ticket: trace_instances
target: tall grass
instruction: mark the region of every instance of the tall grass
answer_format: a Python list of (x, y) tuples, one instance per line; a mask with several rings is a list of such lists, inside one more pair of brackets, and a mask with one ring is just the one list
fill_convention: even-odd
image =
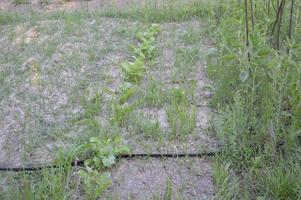
[(133, 4), (124, 8), (114, 6), (101, 8), (93, 11), (82, 10), (72, 11), (54, 11), (47, 13), (42, 13), (35, 11), (31, 10), (22, 14), (17, 12), (7, 12), (5, 11), (0, 13), (0, 25), (30, 21), (37, 19), (41, 20), (46, 19), (56, 19), (58, 20), (62, 18), (69, 17), (81, 19), (87, 18), (92, 16), (95, 17), (105, 17), (122, 18), (136, 20), (146, 22), (156, 22), (179, 21), (188, 20), (194, 17), (206, 17), (211, 11), (211, 5), (203, 1), (197, 0), (190, 0), (189, 2), (178, 0), (167, 0), (163, 1), (159, 4), (154, 3), (156, 0), (152, 0), (140, 5)]
[[(230, 168), (243, 178), (240, 186), (244, 192), (236, 198), (267, 199), (301, 199), (300, 185), (301, 181), (301, 170), (295, 164), (301, 163), (300, 156), (296, 156), (296, 152), (300, 152), (301, 136), (301, 53), (300, 38), (298, 32), (301, 28), (299, 12), (301, 7), (300, 3), (295, 3), (295, 9), (291, 10), (291, 4), (287, 3), (282, 9), (282, 18), (280, 23), (277, 9), (268, 8), (264, 1), (255, 0), (251, 1), (234, 1), (228, 0), (215, 6), (224, 11), (219, 13), (213, 11), (210, 17), (210, 26), (208, 30), (215, 43), (216, 49), (208, 56), (209, 66), (209, 74), (215, 81), (216, 94), (213, 101), (220, 111), (215, 119), (214, 124), (217, 135), (222, 140), (224, 151), (224, 162), (230, 163)], [(269, 1), (272, 5), (277, 6), (277, 1)], [(275, 22), (278, 28), (273, 33)], [(278, 3), (279, 9), (282, 4)]]

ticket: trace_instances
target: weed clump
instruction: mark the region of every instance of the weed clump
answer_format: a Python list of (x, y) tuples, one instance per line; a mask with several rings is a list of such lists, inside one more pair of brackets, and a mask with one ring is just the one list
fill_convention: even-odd
[(196, 111), (195, 107), (190, 105), (188, 97), (186, 95), (185, 91), (181, 89), (173, 89), (171, 93), (172, 93), (172, 100), (171, 104), (166, 110), (168, 122), (171, 129), (171, 137), (180, 138), (178, 139), (183, 139), (187, 138), (187, 135), (191, 133), (196, 126)]
[[(300, 199), (300, 181), (296, 181), (296, 177), (301, 178), (301, 170), (291, 170), (295, 163), (300, 163), (300, 156), (296, 156), (295, 152), (300, 151), (300, 134), (301, 126), (300, 119), (301, 113), (300, 64), (300, 38), (297, 33), (292, 35), (292, 30), (301, 30), (300, 17), (294, 16), (300, 9), (301, 4), (291, 1), (287, 5), (285, 0), (277, 2), (270, 0), (265, 4), (260, 1), (244, 1), (239, 2), (229, 1), (228, 3), (214, 4), (213, 15), (208, 18), (211, 25), (208, 31), (217, 44), (215, 50), (208, 54), (208, 72), (215, 82), (215, 88), (216, 94), (213, 100), (219, 111), (215, 118), (214, 128), (218, 138), (222, 141), (224, 150), (222, 158), (223, 162), (230, 163), (228, 169), (246, 178), (239, 187), (240, 194), (236, 193), (222, 199), (245, 198), (250, 199), (254, 197), (261, 199)], [(214, 12), (218, 8), (221, 12)], [(228, 188), (222, 185), (221, 189)], [(231, 180), (227, 184), (232, 185)]]

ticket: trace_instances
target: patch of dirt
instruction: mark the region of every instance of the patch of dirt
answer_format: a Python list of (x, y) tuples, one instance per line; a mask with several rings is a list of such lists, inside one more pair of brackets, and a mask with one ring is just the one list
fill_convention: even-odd
[(9, 105), (13, 107), (8, 111), (8, 110), (1, 109), (0, 112), (6, 117), (0, 116), (0, 160), (1, 158), (0, 166), (13, 166), (22, 162), (23, 150), (24, 146), (23, 146), (21, 141), (20, 134), (23, 130), (23, 126), (25, 115), (24, 109), (16, 102)]
[(16, 37), (15, 43), (19, 45), (23, 43), (28, 44), (32, 42), (32, 40), (33, 40), (38, 37), (38, 33), (37, 32), (34, 28), (31, 28), (28, 30), (17, 38)]
[(199, 158), (190, 159), (186, 158), (177, 159), (145, 159), (125, 160), (121, 160), (113, 170), (111, 176), (113, 180), (113, 185), (108, 190), (104, 196), (108, 198), (127, 200), (127, 199), (136, 200), (141, 200), (167, 197), (169, 192), (173, 199), (183, 199), (192, 200), (213, 199), (214, 191), (212, 173), (210, 165), (210, 161)]
[(212, 113), (212, 109), (208, 107), (201, 107), (197, 108), (197, 115), (196, 126), (199, 128), (204, 129), (208, 129), (210, 124), (210, 121)]
[(163, 108), (150, 108), (144, 107), (146, 108), (139, 109), (138, 108), (137, 113), (143, 114), (146, 118), (153, 120), (158, 120), (159, 123), (161, 128), (163, 129), (167, 129), (168, 127), (167, 115), (165, 109)]
[(184, 139), (178, 140), (173, 139), (173, 140), (168, 139), (168, 132), (162, 132), (161, 135), (164, 139), (160, 139), (160, 135), (156, 138), (147, 138), (142, 134), (138, 134), (134, 135), (126, 132), (122, 133), (124, 137), (123, 142), (126, 145), (130, 148), (132, 153), (162, 154), (167, 153), (197, 153), (212, 152), (216, 152), (220, 149), (220, 145), (214, 136), (207, 132), (209, 131), (196, 128), (193, 132)]

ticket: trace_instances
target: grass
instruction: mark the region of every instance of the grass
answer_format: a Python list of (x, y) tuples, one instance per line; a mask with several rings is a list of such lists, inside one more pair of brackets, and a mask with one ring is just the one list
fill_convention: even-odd
[(193, 49), (188, 48), (186, 49), (179, 49), (176, 54), (175, 68), (172, 74), (172, 81), (175, 82), (184, 82), (191, 77), (193, 73), (197, 73), (195, 72), (196, 66), (196, 62), (198, 59), (199, 54), (199, 50), (196, 48), (191, 48)]
[(223, 163), (223, 160), (220, 158), (215, 159), (217, 160), (213, 167), (213, 174), (215, 182), (215, 184), (218, 189), (217, 193), (215, 196), (216, 199), (234, 199), (238, 198), (239, 191), (238, 193), (240, 183), (234, 172), (235, 171), (232, 171), (230, 167), (230, 163)]
[[(299, 80), (296, 76), (300, 71), (300, 60), (293, 56), (296, 49), (288, 46), (291, 41), (295, 44), (300, 42), (296, 34), (290, 42), (285, 37), (285, 32), (280, 33), (280, 41), (283, 47), (275, 50), (274, 36), (267, 38), (275, 14), (267, 15), (267, 7), (258, 1), (254, 1), (258, 6), (255, 11), (262, 14), (256, 16), (256, 24), (250, 31), (250, 46), (246, 48), (245, 22), (243, 16), (245, 10), (241, 4), (229, 1), (219, 5), (221, 12), (215, 14), (210, 20), (211, 26), (208, 31), (216, 43), (217, 49), (208, 57), (209, 63), (209, 73), (215, 81), (216, 94), (213, 102), (219, 109), (219, 113), (215, 118), (215, 132), (222, 142), (224, 149), (222, 161), (217, 169), (219, 173), (223, 174), (223, 163), (231, 163), (227, 167), (228, 171), (233, 171), (241, 180), (236, 193), (233, 189), (233, 181), (228, 182), (227, 177), (216, 177), (219, 186), (219, 190), (223, 195), (223, 199), (300, 199), (299, 188), (300, 181), (296, 181), (294, 177), (300, 177), (300, 170), (291, 170), (291, 166), (300, 161), (300, 157), (294, 154), (300, 150), (298, 136), (300, 132), (300, 125), (295, 125), (296, 117), (299, 119), (300, 104), (289, 99), (300, 99), (300, 91), (298, 86)], [(286, 9), (283, 19), (283, 23), (288, 24), (289, 13)], [(294, 21), (294, 30), (299, 30), (301, 26)], [(296, 4), (296, 10), (300, 10), (300, 4)], [(227, 182), (227, 185), (220, 184), (223, 180)], [(287, 27), (283, 25), (282, 31)], [(287, 48), (290, 48), (289, 54)]]
[(128, 120), (132, 112), (134, 107), (133, 105), (129, 105), (125, 104), (121, 105), (117, 103), (113, 104), (112, 104), (111, 110), (112, 108), (112, 115), (111, 120), (110, 118), (112, 124), (116, 123), (120, 126), (125, 125), (125, 124)]
[(179, 39), (183, 41), (185, 44), (186, 45), (192, 45), (201, 41), (202, 39), (201, 35), (202, 36), (200, 31), (194, 29), (193, 26), (189, 26), (187, 30), (184, 34), (180, 35)]
[(114, 9), (116, 8), (109, 9), (102, 13), (102, 15), (109, 17), (128, 18), (137, 20), (141, 20), (147, 22), (154, 22), (156, 23), (170, 21), (174, 21), (190, 19), (192, 17), (201, 17), (206, 15), (210, 10), (201, 3), (197, 1), (190, 3), (185, 3), (181, 1), (176, 1), (168, 0), (163, 3), (161, 7), (156, 7), (150, 3), (150, 5), (147, 4), (141, 8), (141, 7), (137, 6), (133, 6), (128, 9), (122, 10)]
[(191, 134), (194, 129), (196, 125), (196, 109), (195, 107), (190, 105), (188, 97), (183, 89), (175, 89), (173, 90), (172, 91), (172, 102), (171, 104), (166, 110), (168, 122), (171, 130), (171, 138), (176, 138), (183, 139), (187, 138), (187, 135)]
[[(6, 189), (2, 190), (1, 195), (0, 195), (2, 199), (38, 199), (51, 198), (60, 199), (64, 198), (71, 197), (72, 193), (77, 189), (72, 186), (70, 179), (72, 173), (72, 169), (70, 165), (71, 160), (64, 156), (64, 160), (60, 158), (57, 160), (58, 167), (48, 168), (42, 169), (35, 172), (23, 172), (6, 175), (8, 186)], [(71, 150), (69, 156), (72, 156), (72, 151)]]
[(162, 107), (167, 100), (168, 98), (164, 93), (164, 91), (163, 84), (153, 79), (151, 79), (148, 83), (148, 85), (142, 88), (139, 95), (141, 97), (140, 100), (142, 105), (149, 107)]
[(0, 15), (0, 24), (4, 24), (13, 23), (23, 22), (27, 20), (31, 21), (38, 18), (40, 19), (47, 19), (55, 20), (59, 19), (63, 16), (67, 17), (74, 17), (82, 19), (91, 17), (91, 15), (98, 18), (101, 17), (124, 18), (132, 19), (150, 23), (155, 23), (171, 21), (182, 21), (191, 19), (193, 17), (204, 17), (208, 15), (211, 11), (209, 6), (204, 6), (207, 2), (192, 1), (188, 3), (183, 2), (178, 0), (167, 0), (159, 7), (155, 7), (153, 3), (146, 4), (141, 6), (133, 6), (127, 7), (123, 9), (112, 7), (107, 8), (98, 10), (94, 12), (88, 12), (82, 11), (67, 13), (63, 11), (55, 11), (48, 14), (44, 14), (42, 15), (36, 12), (30, 12), (23, 14), (11, 12), (2, 12)]
[(155, 140), (162, 140), (163, 138), (163, 131), (160, 126), (160, 122), (156, 119), (149, 119), (148, 116), (145, 116), (141, 114), (142, 115), (139, 115), (135, 118), (133, 120), (133, 130), (134, 134), (141, 135), (142, 133), (144, 137), (148, 139)]
[(25, 4), (29, 2), (26, 0), (15, 0), (12, 2), (16, 5), (23, 4)]

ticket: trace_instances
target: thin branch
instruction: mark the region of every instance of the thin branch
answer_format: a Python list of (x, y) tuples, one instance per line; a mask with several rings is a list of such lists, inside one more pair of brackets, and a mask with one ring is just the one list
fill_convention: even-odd
[(292, 24), (293, 18), (294, 4), (294, 0), (291, 0), (291, 4), (290, 15), (289, 27), (288, 34), (288, 38), (291, 39), (292, 37)]
[(268, 16), (270, 16), (270, 12), (271, 0), (268, 0), (267, 10), (268, 14)]
[(250, 0), (251, 12), (252, 25), (252, 29), (254, 32), (255, 26), (254, 13), (254, 9), (253, 0)]
[(246, 37), (246, 43), (248, 54), (248, 59), (250, 62), (250, 57), (249, 48), (248, 50), (249, 46), (249, 32), (248, 17), (248, 0), (245, 0), (245, 21)]
[(281, 4), (280, 5), (280, 12), (278, 25), (277, 36), (277, 41), (276, 46), (279, 51), (280, 47), (280, 34), (282, 22), (282, 18), (285, 4), (286, 1), (285, 0), (281, 1), (285, 3)]
[(275, 30), (276, 27), (279, 22), (281, 12), (282, 6), (283, 5), (285, 1), (283, 0), (282, 0), (279, 7), (278, 6), (276, 18), (272, 29), (271, 36), (274, 34)]

